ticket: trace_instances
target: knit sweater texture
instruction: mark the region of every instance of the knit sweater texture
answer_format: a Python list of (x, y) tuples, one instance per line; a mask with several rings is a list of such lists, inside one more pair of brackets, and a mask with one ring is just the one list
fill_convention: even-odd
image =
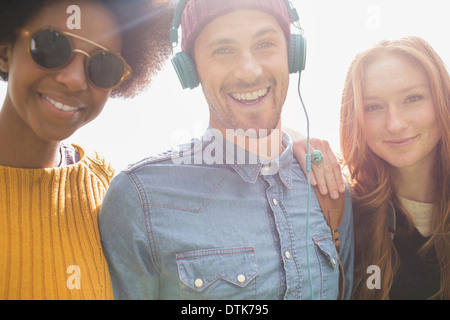
[(40, 299), (60, 300), (73, 299), (113, 299), (113, 294), (107, 264), (103, 254), (98, 227), (98, 214), (101, 204), (114, 171), (110, 164), (95, 152), (88, 156), (80, 146), (75, 146), (81, 157), (80, 161), (72, 165), (55, 168), (28, 169), (0, 166), (0, 299)]

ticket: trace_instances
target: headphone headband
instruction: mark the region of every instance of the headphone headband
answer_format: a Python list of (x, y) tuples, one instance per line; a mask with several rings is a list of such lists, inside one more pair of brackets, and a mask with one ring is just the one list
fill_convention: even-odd
[[(181, 17), (187, 4), (190, 0), (180, 0), (177, 5), (176, 9), (172, 23), (172, 27), (170, 31), (170, 39), (171, 43), (177, 45), (178, 43), (178, 30), (181, 24)], [(281, 0), (285, 3), (292, 25), (299, 21), (299, 16), (297, 10), (294, 8), (289, 0)]]
[(170, 31), (170, 40), (173, 44), (174, 43), (178, 44), (178, 30), (180, 26), (181, 22), (181, 17), (185, 7), (186, 7), (187, 3), (190, 0), (180, 0), (178, 4), (177, 5), (176, 10), (174, 14), (174, 18), (172, 23), (172, 27)]

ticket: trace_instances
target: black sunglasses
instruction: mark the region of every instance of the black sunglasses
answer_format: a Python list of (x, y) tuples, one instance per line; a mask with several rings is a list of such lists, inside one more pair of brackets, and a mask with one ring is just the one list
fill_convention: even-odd
[[(94, 42), (77, 35), (68, 32), (58, 31), (51, 29), (41, 29), (33, 33), (26, 30), (21, 31), (22, 35), (27, 37), (28, 52), (33, 59), (39, 66), (50, 70), (54, 70), (62, 68), (70, 62), (76, 52), (83, 54), (87, 57), (85, 65), (87, 77), (92, 84), (101, 89), (112, 89), (118, 86), (131, 75), (131, 68), (121, 56), (110, 51), (106, 48)], [(69, 37), (76, 38), (89, 43), (100, 48), (91, 55), (86, 52), (79, 49), (74, 49)]]

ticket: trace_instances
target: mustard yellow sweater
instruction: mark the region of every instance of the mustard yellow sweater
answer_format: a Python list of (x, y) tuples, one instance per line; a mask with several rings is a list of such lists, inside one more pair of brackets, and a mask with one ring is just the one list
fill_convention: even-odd
[(114, 173), (111, 166), (95, 153), (88, 157), (80, 147), (75, 146), (82, 157), (78, 163), (58, 168), (40, 169), (25, 169), (0, 166), (0, 299), (113, 299), (112, 288), (106, 261), (103, 255), (98, 228), (98, 212), (110, 181)]

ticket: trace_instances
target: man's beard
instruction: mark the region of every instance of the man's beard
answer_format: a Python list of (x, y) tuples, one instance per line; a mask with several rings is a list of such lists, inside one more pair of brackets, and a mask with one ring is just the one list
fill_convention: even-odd
[[(280, 120), (282, 107), (285, 100), (277, 104), (276, 97), (274, 96), (274, 92), (271, 92), (272, 102), (272, 108), (266, 112), (256, 111), (253, 113), (235, 113), (227, 99), (234, 99), (225, 92), (244, 92), (251, 89), (265, 86), (270, 88), (268, 94), (272, 91), (275, 86), (274, 83), (267, 84), (267, 82), (258, 81), (252, 84), (241, 83), (231, 87), (224, 86), (220, 91), (221, 99), (225, 104), (224, 108), (215, 108), (214, 102), (221, 103), (214, 96), (210, 96), (207, 91), (204, 90), (204, 94), (209, 106), (210, 113), (214, 115), (215, 120), (224, 128), (229, 130), (244, 131), (246, 136), (254, 138), (263, 138), (271, 134), (272, 130), (277, 128)], [(269, 112), (270, 117), (266, 116)], [(268, 97), (263, 98), (268, 100)]]

